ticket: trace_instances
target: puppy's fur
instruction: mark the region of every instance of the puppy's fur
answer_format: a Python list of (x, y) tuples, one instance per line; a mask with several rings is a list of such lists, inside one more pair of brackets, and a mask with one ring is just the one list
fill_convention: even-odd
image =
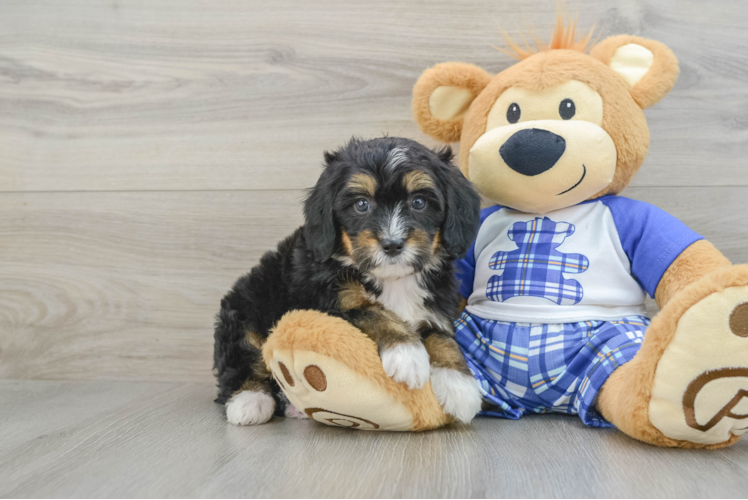
[(313, 309), (346, 319), (376, 341), (386, 374), (412, 388), (420, 387), (432, 376), (433, 389), (446, 411), (461, 420), (469, 422), (480, 407), (480, 394), (453, 335), (453, 322), (457, 315), (458, 296), (452, 261), (463, 256), (473, 241), (479, 225), (479, 196), (452, 162), (451, 149), (434, 152), (413, 141), (400, 138), (384, 138), (367, 141), (353, 139), (338, 151), (325, 154), (325, 169), (304, 204), (305, 225), (277, 245), (277, 250), (266, 253), (256, 267), (236, 282), (232, 290), (223, 298), (215, 329), (214, 361), (219, 390), (216, 402), (227, 403), (227, 416), (232, 423), (245, 425), (268, 421), (274, 413), (295, 416), (300, 413), (290, 406), (262, 361), (261, 348), (274, 325), (286, 312), (296, 309)]

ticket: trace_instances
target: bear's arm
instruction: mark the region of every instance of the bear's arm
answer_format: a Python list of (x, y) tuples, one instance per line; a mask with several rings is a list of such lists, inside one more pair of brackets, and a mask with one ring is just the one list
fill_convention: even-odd
[(713, 246), (675, 217), (655, 206), (648, 203), (619, 196), (607, 196), (599, 199), (610, 210), (623, 249), (631, 262), (631, 272), (650, 296), (655, 298), (661, 307), (679, 290), (696, 279), (721, 266), (729, 263)]
[(691, 283), (717, 269), (730, 266), (731, 262), (707, 240), (699, 240), (689, 246), (672, 262), (660, 280), (655, 293), (655, 299), (660, 309), (679, 291)]
[(456, 260), (454, 266), (455, 274), (458, 284), (458, 290), (460, 295), (460, 299), (467, 300), (472, 293), (475, 274), (475, 262), (474, 251), (475, 243), (473, 243), (465, 258)]
[[(458, 289), (460, 296), (459, 309), (460, 313), (465, 307), (469, 298), (473, 291), (476, 264), (475, 247), (475, 240), (467, 252), (465, 257), (461, 259), (457, 259), (454, 263), (455, 276), (458, 282)], [(503, 208), (497, 205), (481, 209), (480, 218), (480, 227), (478, 233), (479, 235), (485, 221), (489, 216)]]

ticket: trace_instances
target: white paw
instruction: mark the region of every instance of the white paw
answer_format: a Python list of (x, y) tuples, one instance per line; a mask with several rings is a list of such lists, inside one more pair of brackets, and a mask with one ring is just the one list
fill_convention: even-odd
[(382, 363), (386, 374), (396, 382), (405, 383), (411, 389), (421, 388), (429, 380), (430, 370), (430, 361), (428, 353), (422, 343), (418, 342), (417, 344), (399, 344), (394, 347), (383, 350), (381, 354)]
[(478, 384), (474, 377), (464, 374), (456, 370), (444, 368), (433, 368), (431, 375), (432, 388), (437, 399), (443, 408), (444, 412), (465, 423), (470, 423), (474, 416), (481, 410), (482, 400), (481, 392)]
[(307, 419), (309, 418), (306, 413), (298, 409), (292, 404), (289, 403), (287, 407), (286, 407), (284, 411), (284, 415), (286, 418), (299, 419)]
[(265, 423), (272, 418), (275, 408), (275, 401), (269, 394), (262, 392), (242, 391), (231, 398), (226, 404), (226, 415), (229, 422), (235, 425), (253, 425)]

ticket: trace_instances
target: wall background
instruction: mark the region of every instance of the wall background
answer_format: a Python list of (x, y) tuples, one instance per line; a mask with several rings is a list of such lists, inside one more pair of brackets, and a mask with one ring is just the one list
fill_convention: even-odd
[[(526, 19), (547, 40), (555, 19), (555, 3), (549, 0), (305, 1), (182, 1), (4, 0), (0, 6), (0, 378), (184, 381), (211, 382), (213, 316), (223, 293), (271, 247), (301, 223), (300, 200), (319, 175), (323, 149), (335, 148), (351, 136), (401, 135), (435, 145), (419, 131), (410, 116), (410, 89), (423, 69), (442, 61), (468, 61), (497, 73), (513, 61), (490, 45), (503, 45), (498, 24), (515, 37)], [(734, 262), (748, 262), (748, 164), (748, 9), (738, 1), (631, 0), (611, 1), (576, 0), (568, 5), (579, 10), (582, 31), (596, 23), (603, 37), (627, 32), (664, 41), (681, 60), (681, 76), (672, 94), (646, 113), (653, 137), (649, 157), (625, 195), (655, 203), (709, 238)]]

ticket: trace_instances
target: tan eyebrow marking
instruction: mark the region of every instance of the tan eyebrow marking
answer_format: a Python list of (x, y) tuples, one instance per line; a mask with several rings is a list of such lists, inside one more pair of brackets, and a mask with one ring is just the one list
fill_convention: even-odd
[(375, 195), (377, 186), (377, 181), (371, 176), (367, 174), (359, 173), (352, 176), (348, 183), (348, 187), (350, 190), (359, 192), (370, 195), (372, 198)]
[(433, 189), (435, 186), (433, 181), (429, 175), (422, 171), (416, 170), (405, 175), (403, 179), (403, 183), (407, 190), (410, 192), (416, 191), (422, 189)]

